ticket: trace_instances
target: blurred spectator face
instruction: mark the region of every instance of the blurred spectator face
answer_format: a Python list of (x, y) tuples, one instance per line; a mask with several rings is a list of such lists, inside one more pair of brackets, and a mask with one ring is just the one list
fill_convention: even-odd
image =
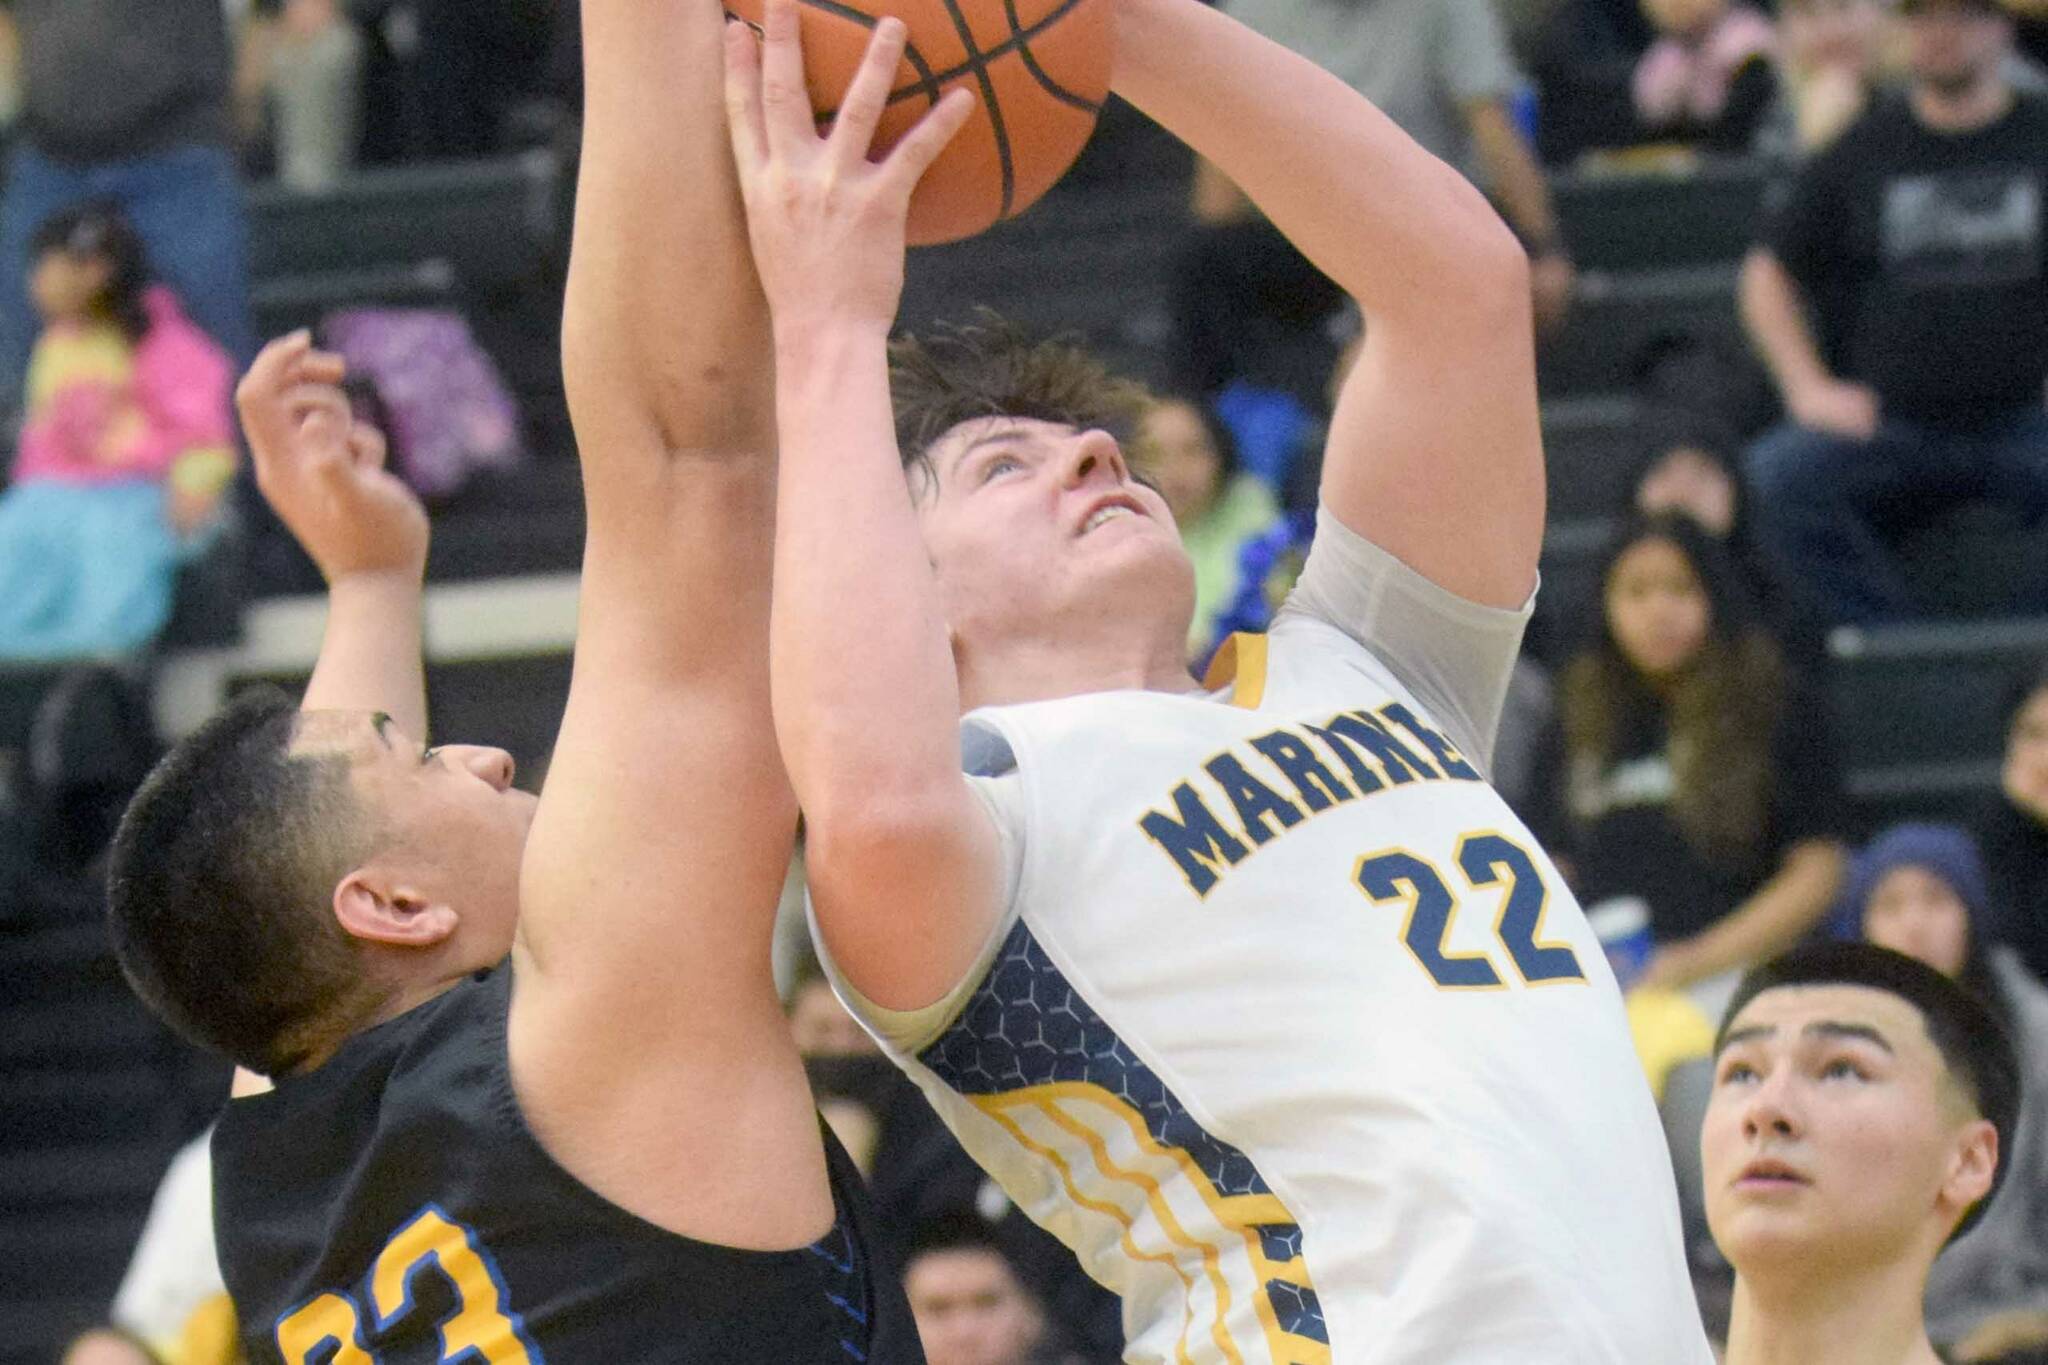
[(1002, 1256), (991, 1249), (961, 1248), (927, 1252), (913, 1260), (905, 1276), (906, 1290), (929, 1365), (1026, 1365), (1043, 1329), (1040, 1314)]
[(1987, 0), (1920, 0), (1908, 6), (1907, 24), (1910, 69), (1914, 78), (1942, 94), (1961, 94), (1980, 82), (1996, 76), (2009, 53), (2012, 40), (2011, 20)]
[(1684, 668), (1699, 652), (1706, 640), (1710, 623), (1710, 603), (1703, 585), (1683, 551), (1667, 540), (1649, 537), (1628, 548), (1616, 561), (1605, 586), (1605, 607), (1609, 629), (1622, 654), (1634, 668), (1650, 679), (1669, 677)]
[(1681, 446), (1671, 449), (1654, 462), (1637, 486), (1636, 508), (1647, 515), (1670, 510), (1686, 514), (1717, 539), (1724, 539), (1733, 532), (1737, 492), (1733, 477), (1725, 465), (1710, 454), (1695, 447)]
[(1887, 21), (1886, 10), (1872, 0), (1805, 0), (1784, 7), (1780, 27), (1790, 60), (1801, 70), (1822, 67), (1843, 68), (1866, 74), (1878, 63)]
[(1186, 527), (1195, 523), (1212, 507), (1221, 491), (1223, 460), (1199, 414), (1187, 402), (1172, 400), (1155, 404), (1144, 417), (1139, 430), (1137, 446), (1146, 472), (1152, 476), (1179, 526)]
[(834, 1057), (872, 1054), (879, 1050), (871, 1038), (844, 1008), (825, 980), (813, 978), (800, 985), (789, 1007), (792, 1034), (800, 1054), (806, 1057)]
[(108, 287), (111, 267), (99, 257), (81, 256), (60, 249), (43, 252), (35, 261), (30, 275), (30, 293), (40, 315), (47, 321), (75, 319), (85, 316)]
[(1645, 14), (1660, 31), (1674, 36), (1687, 37), (1701, 34), (1726, 12), (1728, 0), (1642, 0), (1642, 7)]
[(2048, 689), (2042, 689), (2031, 695), (2013, 717), (2002, 772), (2002, 789), (2012, 804), (2048, 824)]
[(1949, 883), (1930, 869), (1904, 864), (1885, 874), (1872, 889), (1863, 910), (1864, 937), (1872, 943), (1911, 956), (1951, 978), (1961, 975), (1969, 949), (1970, 921), (1967, 906)]
[(1891, 993), (1858, 986), (1820, 985), (1764, 990), (1734, 1020), (1716, 1064), (1715, 1083), (1701, 1134), (1705, 1200), (1714, 1240), (1740, 1274), (1785, 1280), (1843, 1268), (1868, 1268), (1935, 1251), (1989, 1180), (1958, 1204), (1951, 1177), (1978, 1124), (1914, 1006)]
[(73, 1342), (61, 1359), (61, 1365), (159, 1365), (154, 1356), (122, 1335), (108, 1331), (88, 1332)]

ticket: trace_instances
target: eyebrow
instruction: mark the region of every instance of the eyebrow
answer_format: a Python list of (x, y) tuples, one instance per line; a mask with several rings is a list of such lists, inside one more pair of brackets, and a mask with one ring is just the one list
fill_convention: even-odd
[[(1873, 1044), (1888, 1054), (1893, 1054), (1894, 1050), (1886, 1038), (1875, 1028), (1864, 1024), (1827, 1020), (1808, 1023), (1802, 1031), (1803, 1036), (1864, 1041)], [(1755, 1025), (1734, 1030), (1725, 1035), (1717, 1054), (1739, 1044), (1774, 1037), (1778, 1031), (1775, 1025)]]
[(1013, 442), (1023, 438), (1023, 433), (1013, 424), (987, 432), (966, 444), (948, 464), (948, 474), (956, 475), (968, 458), (979, 450), (990, 445)]

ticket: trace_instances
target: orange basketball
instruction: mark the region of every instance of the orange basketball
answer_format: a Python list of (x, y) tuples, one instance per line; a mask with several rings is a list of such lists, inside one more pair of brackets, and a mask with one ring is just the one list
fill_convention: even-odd
[[(801, 34), (809, 94), (821, 120), (829, 120), (860, 63), (874, 26), (882, 17), (897, 16), (908, 26), (906, 49), (874, 144), (879, 155), (958, 83), (979, 95), (978, 108), (921, 180), (910, 205), (908, 239), (913, 246), (968, 238), (1024, 210), (1048, 190), (1072, 163), (1088, 138), (1109, 88), (1112, 50), (1110, 0), (800, 0)], [(727, 0), (730, 13), (757, 25), (762, 21), (762, 0)]]

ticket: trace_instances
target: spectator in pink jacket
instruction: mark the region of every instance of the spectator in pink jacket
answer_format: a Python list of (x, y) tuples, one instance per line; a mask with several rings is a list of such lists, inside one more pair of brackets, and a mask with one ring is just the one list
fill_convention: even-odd
[(60, 212), (35, 237), (30, 288), (44, 325), (31, 358), (26, 411), (10, 489), (0, 499), (0, 660), (43, 661), (126, 653), (149, 642), (168, 619), (178, 559), (209, 532), (235, 463), (230, 398), (232, 366), (224, 352), (191, 322), (169, 289), (151, 284), (140, 239), (116, 210), (96, 205)]
[(1770, 20), (1755, 8), (1728, 0), (1643, 0), (1644, 11), (1661, 34), (1636, 65), (1632, 94), (1643, 135), (1650, 140), (1693, 143), (1709, 151), (1738, 152), (1747, 150), (1776, 97), (1775, 36)]

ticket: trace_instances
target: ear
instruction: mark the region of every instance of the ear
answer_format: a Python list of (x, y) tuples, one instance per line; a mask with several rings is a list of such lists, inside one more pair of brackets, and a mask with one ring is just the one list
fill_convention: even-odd
[(1982, 1199), (1992, 1188), (2000, 1157), (1997, 1131), (1990, 1121), (1977, 1118), (1965, 1125), (1958, 1134), (1957, 1145), (1951, 1156), (1948, 1171), (1940, 1192), (1941, 1202), (1958, 1216)]
[(367, 942), (407, 948), (433, 948), (447, 941), (455, 932), (459, 919), (451, 905), (432, 901), (407, 884), (376, 868), (361, 868), (348, 874), (336, 887), (332, 903), (337, 921), (349, 936)]

